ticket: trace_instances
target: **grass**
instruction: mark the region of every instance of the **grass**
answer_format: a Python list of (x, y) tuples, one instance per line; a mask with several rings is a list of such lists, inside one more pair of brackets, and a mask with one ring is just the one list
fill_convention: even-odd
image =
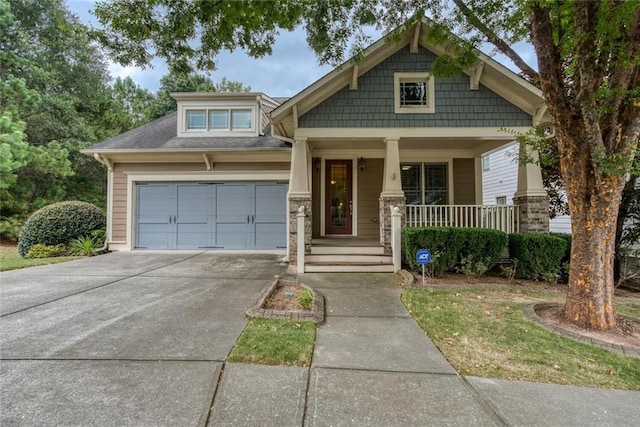
[(622, 314), (638, 318), (640, 318), (640, 304), (616, 304), (616, 309), (619, 314)]
[(36, 266), (65, 262), (82, 258), (73, 256), (69, 257), (37, 258), (39, 259), (27, 259), (23, 258), (18, 254), (16, 246), (0, 246), (0, 271), (4, 271), (25, 268)]
[(226, 361), (232, 362), (309, 367), (311, 362), (315, 340), (316, 324), (312, 322), (282, 320), (278, 319), (254, 318), (249, 322), (236, 343)]
[[(558, 302), (562, 300), (557, 294), (541, 291), (501, 290), (453, 291), (446, 290), (430, 291), (422, 289), (411, 289), (403, 294), (403, 301), (416, 320), (459, 373), (465, 375), (560, 384), (632, 390), (640, 390), (640, 360), (615, 353), (605, 349), (581, 343), (559, 336), (531, 322), (524, 317), (521, 310), (523, 304), (534, 302)], [(637, 304), (618, 304), (619, 311), (630, 314), (637, 313), (640, 308)]]

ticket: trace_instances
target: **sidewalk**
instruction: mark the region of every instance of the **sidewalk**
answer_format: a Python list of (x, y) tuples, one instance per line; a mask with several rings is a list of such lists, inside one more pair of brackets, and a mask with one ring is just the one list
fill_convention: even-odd
[(209, 425), (312, 426), (369, 425), (373, 426), (434, 425), (514, 425), (613, 426), (636, 425), (640, 415), (640, 393), (498, 380), (459, 376), (410, 316), (400, 300), (401, 291), (397, 276), (386, 274), (306, 274), (300, 279), (326, 297), (326, 323), (318, 329), (313, 362), (310, 369), (303, 368), (226, 364), (214, 402), (214, 410), (209, 420)]

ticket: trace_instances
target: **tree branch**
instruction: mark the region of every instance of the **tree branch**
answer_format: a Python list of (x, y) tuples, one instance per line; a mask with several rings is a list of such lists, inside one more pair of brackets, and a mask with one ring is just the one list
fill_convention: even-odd
[(539, 86), (539, 74), (522, 59), (511, 47), (511, 46), (502, 39), (473, 13), (462, 0), (453, 0), (453, 1), (461, 12), (471, 24), (481, 32), (487, 39), (491, 43), (501, 52), (506, 56), (537, 86)]

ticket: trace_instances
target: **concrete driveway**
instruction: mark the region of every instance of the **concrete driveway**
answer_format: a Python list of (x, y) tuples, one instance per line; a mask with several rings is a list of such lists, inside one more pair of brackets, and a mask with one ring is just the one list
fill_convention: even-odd
[(206, 422), (223, 362), (246, 323), (244, 312), (274, 275), (284, 273), (285, 266), (279, 262), (280, 256), (265, 254), (223, 254), (212, 252), (134, 252), (110, 254), (67, 263), (6, 272), (0, 275), (0, 379), (1, 425), (193, 425)]

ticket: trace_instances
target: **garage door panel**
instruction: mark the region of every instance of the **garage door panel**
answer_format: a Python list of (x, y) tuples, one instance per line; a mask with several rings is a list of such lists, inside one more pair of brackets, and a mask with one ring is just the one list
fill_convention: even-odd
[(246, 222), (246, 218), (250, 211), (250, 201), (249, 186), (246, 184), (223, 184), (221, 185), (216, 185), (216, 217), (218, 223), (233, 223)]
[(170, 241), (175, 237), (171, 231), (171, 227), (168, 223), (164, 224), (154, 224), (147, 223), (143, 224), (138, 224), (138, 238), (136, 247), (151, 249), (166, 249), (170, 247)]
[(254, 243), (256, 249), (263, 249), (286, 248), (286, 224), (282, 223), (264, 223), (255, 225), (255, 239)]
[(249, 247), (249, 236), (247, 224), (235, 224), (231, 223), (223, 224), (218, 223), (216, 226), (216, 230), (215, 234), (216, 238), (216, 246), (228, 249), (244, 249)]
[(283, 203), (286, 199), (287, 186), (282, 184), (255, 184), (255, 219), (257, 223), (266, 222), (274, 222), (278, 223), (286, 221), (286, 203)]

